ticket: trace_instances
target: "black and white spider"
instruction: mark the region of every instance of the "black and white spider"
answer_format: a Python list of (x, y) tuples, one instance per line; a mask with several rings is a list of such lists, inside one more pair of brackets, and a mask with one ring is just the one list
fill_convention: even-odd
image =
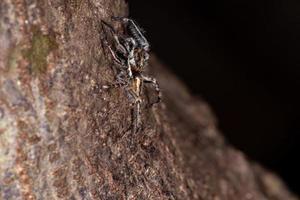
[(133, 104), (136, 108), (135, 115), (135, 130), (139, 129), (141, 124), (141, 110), (143, 86), (144, 83), (151, 83), (154, 87), (158, 95), (157, 101), (152, 104), (152, 105), (160, 102), (161, 98), (160, 90), (156, 79), (147, 76), (143, 74), (144, 70), (148, 63), (150, 47), (149, 43), (145, 37), (141, 28), (131, 19), (123, 17), (112, 17), (112, 20), (116, 22), (121, 23), (123, 31), (117, 32), (111, 25), (104, 21), (101, 21), (102, 26), (103, 34), (102, 42), (108, 49), (113, 59), (117, 66), (117, 82), (122, 85), (128, 86), (127, 88), (130, 95), (133, 99)]

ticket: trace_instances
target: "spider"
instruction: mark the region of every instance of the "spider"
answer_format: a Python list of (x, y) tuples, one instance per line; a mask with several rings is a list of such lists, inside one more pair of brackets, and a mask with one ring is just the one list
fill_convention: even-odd
[(112, 20), (121, 23), (123, 29), (123, 33), (118, 33), (112, 26), (104, 21), (101, 22), (103, 33), (102, 43), (108, 48), (109, 52), (117, 66), (117, 81), (118, 85), (126, 86), (129, 95), (133, 101), (132, 105), (135, 105), (134, 119), (135, 123), (135, 130), (138, 130), (141, 126), (141, 105), (143, 101), (142, 98), (143, 87), (144, 83), (151, 83), (154, 87), (157, 93), (157, 100), (150, 105), (158, 104), (161, 100), (161, 94), (160, 89), (158, 83), (155, 78), (149, 77), (143, 74), (144, 70), (148, 63), (150, 47), (149, 43), (145, 37), (141, 28), (131, 19), (124, 17), (112, 17)]

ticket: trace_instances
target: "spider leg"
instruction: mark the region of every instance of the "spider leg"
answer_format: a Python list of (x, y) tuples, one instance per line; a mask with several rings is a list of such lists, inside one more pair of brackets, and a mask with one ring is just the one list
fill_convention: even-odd
[(129, 94), (133, 99), (132, 107), (133, 105), (134, 107), (134, 109), (132, 109), (133, 120), (134, 128), (133, 126), (134, 132), (137, 132), (141, 127), (141, 108), (142, 100), (136, 93), (136, 92), (131, 89), (127, 91), (129, 92)]
[(120, 21), (124, 24), (127, 24), (127, 26), (134, 38), (135, 39), (137, 40), (137, 45), (144, 49), (145, 51), (149, 51), (150, 49), (150, 45), (148, 41), (144, 35), (144, 32), (141, 27), (139, 27), (135, 21), (129, 18), (123, 17), (112, 17), (112, 20), (119, 21)]
[(113, 16), (110, 18), (115, 21), (118, 21), (125, 22), (125, 23), (131, 20), (131, 19), (125, 17), (121, 17)]
[(141, 100), (138, 100), (136, 103), (136, 117), (135, 115), (136, 119), (135, 126), (134, 128), (135, 132), (139, 129), (140, 129), (141, 125)]
[[(102, 29), (105, 30), (107, 30), (109, 30), (110, 34), (111, 35), (112, 35), (114, 39), (117, 44), (118, 47), (120, 47), (122, 52), (125, 52), (126, 50), (126, 49), (122, 43), (121, 43), (118, 35), (113, 27), (107, 23), (105, 21), (101, 20)], [(108, 34), (107, 35), (106, 31), (105, 32), (106, 38)]]
[(146, 83), (152, 83), (153, 87), (154, 85), (155, 90), (157, 93), (157, 99), (154, 103), (150, 104), (153, 105), (159, 103), (161, 100), (161, 93), (158, 82), (157, 81), (155, 78), (150, 77), (142, 75), (142, 80)]
[[(108, 35), (110, 35), (112, 36), (114, 41), (117, 43), (117, 47), (121, 48), (122, 50), (123, 44), (122, 46), (117, 35), (113, 27), (107, 23), (105, 21), (101, 20), (101, 24), (104, 35), (102, 38), (102, 44), (108, 47), (110, 53), (115, 61), (120, 65), (122, 65), (122, 63), (121, 61), (113, 50), (111, 45), (109, 44), (108, 39)], [(110, 33), (106, 32), (109, 31)]]
[(123, 64), (121, 60), (117, 57), (115, 53), (112, 49), (110, 45), (107, 45), (108, 48), (110, 53), (111, 54), (113, 58), (116, 63), (122, 66)]
[(117, 37), (116, 37), (117, 35), (115, 30), (112, 26), (105, 22), (106, 21), (101, 20), (101, 23), (102, 29), (105, 33), (106, 38), (108, 34), (106, 31), (107, 29), (113, 37), (117, 39), (116, 40), (119, 44), (119, 41)]
[[(120, 69), (122, 70), (123, 67), (124, 69), (124, 62), (125, 64), (124, 60), (121, 60), (112, 49), (111, 47), (105, 39), (104, 42), (104, 43), (107, 47), (115, 63), (119, 65)], [(121, 76), (123, 76), (120, 74), (122, 71), (120, 73), (118, 73), (116, 68), (114, 67), (112, 67), (112, 69), (115, 75), (117, 75), (117, 80), (119, 81)], [(106, 57), (108, 56), (106, 55), (105, 55)]]
[(133, 75), (131, 65), (131, 60), (130, 55), (127, 59), (127, 71), (129, 78), (133, 78)]

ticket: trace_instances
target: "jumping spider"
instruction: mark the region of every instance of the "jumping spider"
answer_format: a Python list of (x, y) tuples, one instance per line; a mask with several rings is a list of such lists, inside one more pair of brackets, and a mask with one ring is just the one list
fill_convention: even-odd
[(147, 76), (143, 74), (144, 70), (148, 63), (150, 47), (149, 43), (143, 34), (143, 32), (139, 26), (131, 19), (123, 17), (112, 17), (112, 20), (121, 23), (123, 29), (122, 33), (117, 32), (112, 26), (104, 21), (101, 22), (103, 33), (102, 43), (107, 47), (115, 63), (118, 67), (116, 68), (117, 72), (117, 85), (121, 85), (126, 87), (132, 100), (133, 98), (133, 105), (135, 105), (134, 118), (135, 130), (139, 129), (141, 125), (141, 110), (143, 86), (144, 83), (151, 83), (154, 87), (158, 95), (156, 102), (152, 103), (152, 105), (160, 102), (161, 98), (160, 90), (156, 79)]

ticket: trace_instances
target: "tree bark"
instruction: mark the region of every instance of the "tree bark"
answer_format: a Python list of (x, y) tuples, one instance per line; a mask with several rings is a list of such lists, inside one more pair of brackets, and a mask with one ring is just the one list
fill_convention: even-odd
[(132, 129), (132, 107), (125, 88), (108, 88), (102, 87), (114, 83), (113, 62), (105, 57), (101, 45), (101, 30), (99, 24), (101, 19), (110, 21), (110, 16), (127, 16), (127, 4), (121, 0), (1, 0), (0, 7), (0, 199), (122, 199), (203, 199), (207, 200), (280, 199), (296, 199), (275, 175), (266, 171), (253, 162), (247, 161), (243, 154), (226, 143), (216, 127), (216, 121), (207, 104), (199, 98), (191, 96), (185, 86), (152, 55), (148, 72), (158, 79), (163, 92), (163, 102), (152, 107), (148, 106), (154, 95), (152, 88), (146, 86), (143, 96), (145, 102), (142, 107), (142, 131), (135, 133)]

